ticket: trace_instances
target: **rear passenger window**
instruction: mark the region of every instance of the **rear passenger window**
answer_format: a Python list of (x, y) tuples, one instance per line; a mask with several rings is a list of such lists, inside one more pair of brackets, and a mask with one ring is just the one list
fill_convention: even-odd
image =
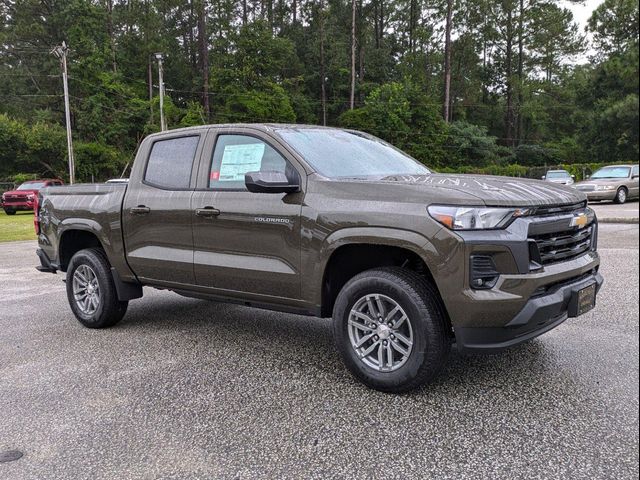
[(157, 141), (153, 144), (147, 165), (145, 176), (145, 181), (155, 186), (171, 189), (183, 189), (189, 187), (192, 167), (200, 136), (195, 136), (181, 137)]
[(638, 176), (639, 174), (639, 166), (634, 166), (632, 170), (632, 176)]

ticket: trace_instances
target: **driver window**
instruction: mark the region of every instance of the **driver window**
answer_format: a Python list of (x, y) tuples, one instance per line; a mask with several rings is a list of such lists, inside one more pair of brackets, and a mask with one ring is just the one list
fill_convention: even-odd
[(263, 171), (274, 171), (286, 173), (287, 167), (287, 162), (278, 152), (265, 142), (257, 138), (249, 136), (228, 134), (218, 136), (212, 158), (208, 184), (211, 189), (230, 189), (237, 190), (246, 188), (244, 177), (246, 172)]

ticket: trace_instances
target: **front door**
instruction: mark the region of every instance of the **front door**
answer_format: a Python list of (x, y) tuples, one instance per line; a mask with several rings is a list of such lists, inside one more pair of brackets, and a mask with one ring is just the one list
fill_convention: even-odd
[(629, 198), (638, 198), (640, 193), (639, 184), (639, 175), (640, 173), (638, 165), (632, 167), (631, 180), (629, 186)]
[(142, 146), (138, 156), (138, 160), (131, 176), (122, 209), (122, 217), (127, 260), (134, 273), (146, 283), (173, 286), (194, 285), (191, 201), (195, 185), (195, 179), (200, 153), (203, 147), (206, 130), (202, 129), (194, 133), (160, 137), (156, 140)]
[(222, 130), (215, 136), (208, 154), (204, 154), (197, 189), (192, 198), (195, 279), (197, 284), (219, 294), (277, 303), (281, 299), (300, 299), (300, 216), (303, 193), (282, 194), (251, 193), (245, 189), (244, 174), (250, 171), (278, 171), (300, 176), (300, 170), (294, 167), (295, 160), (279, 149), (274, 142), (260, 132), (248, 134), (246, 130), (241, 133)]

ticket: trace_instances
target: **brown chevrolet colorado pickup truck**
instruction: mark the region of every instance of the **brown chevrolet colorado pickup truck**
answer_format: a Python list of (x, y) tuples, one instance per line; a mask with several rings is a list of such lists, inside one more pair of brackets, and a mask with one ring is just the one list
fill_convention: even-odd
[(41, 190), (36, 215), (41, 271), (66, 273), (66, 290), (71, 309), (81, 324), (91, 328), (111, 327), (124, 316), (129, 301), (143, 296), (143, 286), (172, 290), (183, 295), (321, 317), (333, 317), (335, 342), (349, 370), (364, 383), (379, 390), (397, 392), (412, 389), (436, 376), (453, 344), (463, 351), (492, 352), (527, 341), (592, 308), (602, 281), (597, 245), (597, 221), (583, 194), (573, 189), (540, 181), (482, 176), (437, 174), (384, 141), (360, 132), (311, 126), (275, 125), (215, 125), (169, 131), (147, 137), (139, 148), (128, 183), (78, 185)]

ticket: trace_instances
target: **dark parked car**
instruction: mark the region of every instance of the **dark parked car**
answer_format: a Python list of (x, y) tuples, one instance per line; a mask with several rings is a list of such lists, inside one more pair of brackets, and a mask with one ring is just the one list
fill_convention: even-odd
[(466, 351), (491, 352), (527, 341), (594, 307), (600, 284), (596, 218), (580, 191), (547, 182), (490, 176), (438, 174), (380, 139), (355, 131), (296, 125), (212, 125), (165, 132), (148, 136), (140, 146), (128, 183), (83, 185), (42, 190), (37, 217), (40, 271), (66, 271), (67, 298), (77, 319), (90, 329), (114, 326), (124, 315), (130, 300), (143, 296), (143, 286), (172, 290), (182, 295), (333, 319), (335, 341), (349, 370), (367, 385), (385, 391), (404, 391), (430, 380), (440, 371), (453, 344)]
[(7, 215), (13, 215), (18, 211), (28, 211), (34, 209), (34, 203), (39, 190), (46, 187), (63, 185), (62, 180), (56, 179), (41, 179), (22, 183), (17, 189), (2, 193), (2, 205), (4, 210)]
[(604, 167), (596, 171), (589, 179), (575, 184), (575, 188), (586, 194), (589, 201), (596, 201), (609, 200), (619, 204), (623, 204), (629, 199), (637, 199), (639, 196), (639, 165), (615, 165)]

